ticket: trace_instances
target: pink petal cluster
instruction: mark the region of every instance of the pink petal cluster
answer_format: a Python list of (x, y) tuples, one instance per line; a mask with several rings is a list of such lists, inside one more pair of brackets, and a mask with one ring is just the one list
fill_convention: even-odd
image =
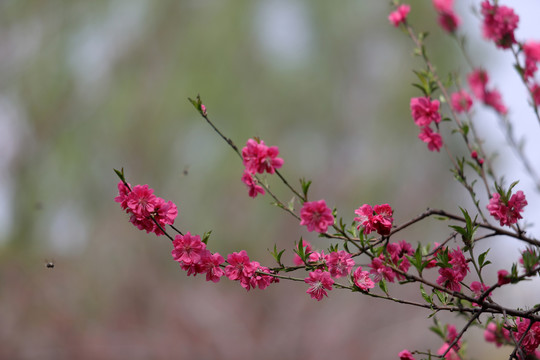
[(338, 251), (329, 253), (326, 259), (326, 263), (329, 271), (332, 277), (337, 278), (348, 276), (355, 264), (355, 263), (350, 254), (342, 250)]
[(330, 273), (326, 271), (322, 271), (321, 269), (317, 269), (309, 273), (309, 277), (308, 277), (303, 280), (310, 285), (309, 289), (306, 292), (314, 299), (318, 300), (318, 301), (322, 300), (323, 296), (328, 296), (326, 290), (332, 290), (332, 285), (334, 284), (334, 280), (331, 277)]
[(523, 75), (526, 81), (533, 80), (535, 74), (538, 69), (538, 64), (540, 61), (540, 42), (529, 40), (523, 44), (523, 51), (525, 55), (525, 62), (524, 73)]
[(246, 251), (242, 249), (242, 251), (233, 253), (228, 255), (227, 262), (230, 264), (225, 267), (225, 274), (230, 280), (239, 281), (242, 287), (248, 291), (252, 288), (260, 287), (260, 289), (264, 289), (274, 282), (278, 282), (278, 279), (272, 276), (258, 273), (258, 271), (269, 273), (271, 272), (269, 268), (261, 266), (257, 261), (250, 261)]
[(454, 13), (453, 8), (453, 0), (433, 0), (433, 5), (438, 13), (438, 21), (441, 27), (446, 31), (450, 33), (454, 33), (459, 25), (461, 21), (458, 16)]
[[(477, 281), (475, 281), (471, 283), (470, 288), (476, 298), (480, 298), (485, 291), (489, 289), (490, 288), (486, 285)], [(473, 303), (473, 306), (480, 306), (479, 304)], [(491, 293), (488, 295), (491, 296)]]
[(441, 148), (443, 144), (442, 138), (439, 133), (434, 132), (428, 127), (424, 127), (421, 132), (418, 136), (419, 139), (426, 143), (427, 143), (428, 149), (428, 150), (433, 151), (440, 151)]
[(327, 207), (327, 206), (324, 200), (318, 200), (320, 201), (306, 202), (304, 203), (300, 213), (301, 220), (300, 225), (306, 225), (309, 232), (316, 231), (320, 233), (324, 233), (327, 231), (328, 227), (334, 224), (334, 218), (331, 209)]
[(451, 95), (451, 105), (454, 110), (458, 113), (465, 112), (469, 112), (470, 109), (472, 105), (472, 99), (468, 92), (464, 90), (463, 90), (456, 92)]
[(246, 144), (246, 145), (242, 150), (243, 163), (248, 173), (253, 174), (266, 172), (270, 174), (275, 174), (275, 169), (279, 169), (283, 164), (283, 159), (276, 157), (279, 153), (279, 148), (275, 146), (267, 147), (263, 140), (257, 141), (253, 139), (249, 139)]
[(398, 355), (400, 360), (415, 360), (415, 359), (410, 351), (405, 349), (406, 350), (401, 351)]
[(280, 169), (283, 164), (283, 159), (277, 157), (279, 153), (278, 147), (274, 146), (269, 147), (261, 140), (249, 139), (242, 151), (243, 162), (245, 169), (241, 179), (244, 184), (249, 188), (249, 196), (254, 198), (259, 194), (264, 195), (265, 192), (262, 186), (258, 185), (254, 175), (257, 173), (262, 173), (266, 172), (270, 174), (274, 174), (276, 169)]
[[(447, 333), (445, 338), (445, 342), (442, 346), (438, 351), (437, 354), (440, 355), (444, 354), (453, 342), (457, 337), (458, 333), (454, 325), (447, 325)], [(446, 360), (460, 360), (460, 355), (459, 357), (458, 352), (461, 346), (461, 340), (459, 340), (447, 353), (445, 357)]]
[(501, 286), (507, 284), (511, 282), (511, 274), (507, 272), (509, 271), (504, 270), (500, 270), (497, 272), (498, 280), (498, 285)]
[(530, 89), (534, 103), (536, 106), (540, 106), (540, 85), (535, 83), (533, 83), (530, 87)]
[(241, 181), (248, 187), (249, 191), (249, 196), (253, 198), (255, 198), (258, 194), (265, 195), (265, 190), (261, 187), (263, 186), (258, 185), (256, 179), (252, 176), (254, 175), (248, 172), (249, 171), (244, 171)]
[(414, 120), (415, 124), (419, 126), (419, 127), (428, 126), (433, 122), (438, 123), (441, 121), (441, 116), (439, 112), (440, 102), (437, 100), (432, 100), (428, 97), (420, 97), (416, 98), (412, 98), (410, 102), (411, 114)]
[(177, 235), (173, 241), (173, 249), (171, 253), (175, 261), (179, 262), (182, 268), (188, 272), (188, 276), (193, 274), (206, 273), (206, 281), (219, 282), (220, 278), (225, 274), (220, 265), (224, 262), (224, 258), (217, 252), (213, 254), (208, 250), (206, 248), (206, 244), (203, 243), (199, 235), (192, 235), (189, 231), (184, 235)]
[(394, 271), (392, 267), (397, 268), (403, 272), (406, 273), (410, 267), (410, 263), (406, 255), (410, 256), (414, 254), (414, 250), (410, 244), (403, 240), (401, 242), (388, 244), (386, 248), (386, 255), (383, 251), (379, 257), (374, 258), (369, 266), (371, 267), (370, 274), (374, 275), (373, 279), (376, 283), (384, 279), (390, 282), (394, 282), (394, 279), (402, 280), (406, 279), (403, 275)]
[(405, 4), (401, 4), (403, 5), (399, 5), (397, 9), (389, 14), (388, 18), (390, 22), (393, 26), (398, 27), (401, 23), (405, 23), (408, 15), (410, 11), (410, 6)]
[(173, 225), (179, 210), (174, 203), (170, 201), (166, 202), (165, 200), (154, 195), (153, 190), (147, 185), (137, 185), (133, 187), (120, 181), (118, 184), (119, 195), (114, 200), (119, 203), (122, 208), (130, 215), (130, 222), (141, 230), (145, 230), (148, 233), (153, 232), (158, 236), (163, 234), (159, 226), (163, 228), (167, 225)]
[(428, 97), (419, 97), (417, 98), (411, 98), (410, 104), (411, 114), (416, 125), (421, 128), (421, 132), (418, 137), (421, 140), (427, 144), (430, 151), (439, 151), (443, 144), (441, 136), (430, 128), (430, 124), (433, 122), (437, 124), (441, 121), (441, 116), (439, 112), (440, 102), (437, 100), (432, 100)]
[(526, 319), (519, 318), (516, 322), (518, 332), (514, 332), (514, 336), (518, 341), (523, 338), (521, 345), (521, 349), (527, 354), (533, 354), (540, 344), (540, 322), (534, 322), (529, 330), (530, 320)]
[(448, 263), (453, 266), (447, 268), (441, 267), (438, 272), (439, 272), (439, 276), (437, 279), (437, 283), (442, 286), (453, 291), (459, 292), (461, 290), (461, 286), (460, 282), (463, 281), (466, 276), (468, 271), (470, 271), (468, 266), (467, 261), (460, 248), (459, 247), (451, 252), (448, 253), (449, 262)]
[(501, 226), (510, 226), (513, 224), (517, 223), (518, 219), (522, 219), (521, 213), (527, 204), (524, 193), (521, 191), (514, 193), (508, 201), (504, 201), (504, 200), (499, 193), (494, 193), (488, 205), (486, 206), (491, 215), (497, 220), (499, 220)]
[(509, 48), (516, 43), (514, 32), (518, 25), (519, 17), (511, 8), (505, 6), (491, 5), (489, 0), (484, 0), (481, 5), (481, 11), (483, 18), (483, 34), (486, 39), (489, 39), (494, 41), (497, 47), (505, 49)]
[(364, 291), (366, 291), (369, 289), (374, 288), (375, 284), (371, 278), (369, 276), (369, 272), (367, 271), (363, 271), (361, 266), (360, 268), (360, 266), (354, 271), (353, 276), (353, 281), (355, 285), (359, 288)]
[(368, 234), (374, 231), (383, 236), (389, 235), (391, 231), (393, 220), (393, 209), (387, 204), (376, 205), (372, 208), (369, 204), (365, 204), (355, 210), (355, 214), (360, 215), (353, 220), (360, 223), (357, 227), (359, 230), (362, 225), (364, 228), (364, 234)]
[(496, 346), (499, 347), (502, 345), (511, 341), (510, 331), (503, 326), (498, 326), (495, 322), (490, 322), (487, 326), (484, 333), (484, 338), (486, 342), (495, 343)]
[(488, 75), (485, 70), (477, 69), (468, 75), (468, 79), (469, 85), (475, 97), (482, 101), (486, 105), (491, 107), (499, 113), (504, 115), (507, 114), (508, 110), (502, 101), (502, 97), (497, 89), (489, 90), (487, 88), (487, 84), (489, 80)]

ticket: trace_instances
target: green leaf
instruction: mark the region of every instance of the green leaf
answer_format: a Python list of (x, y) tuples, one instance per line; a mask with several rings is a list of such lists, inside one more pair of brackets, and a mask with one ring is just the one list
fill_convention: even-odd
[(120, 171), (116, 169), (113, 169), (116, 174), (120, 179), (123, 183), (127, 183), (126, 182), (124, 175), (124, 171), (123, 166)]
[(208, 231), (203, 234), (203, 237), (202, 242), (205, 244), (207, 244), (210, 236), (212, 232), (212, 230)]
[(293, 196), (290, 201), (289, 201), (287, 205), (288, 209), (292, 212), (294, 211), (294, 205), (296, 197), (294, 196)]
[(312, 181), (310, 180), (311, 181), (307, 181), (303, 178), (301, 178), (300, 181), (304, 198), (305, 201), (307, 201), (307, 196), (310, 185), (311, 187)]
[(447, 303), (447, 294), (440, 291), (436, 289), (433, 289), (433, 293), (435, 293), (435, 294), (439, 300), (443, 305), (446, 305)]
[(386, 280), (382, 279), (384, 280), (379, 281), (379, 283), (378, 284), (380, 289), (388, 296), (388, 291), (387, 287)]
[(432, 299), (431, 297), (427, 295), (422, 284), (420, 284), (420, 288), (421, 294), (424, 299), (427, 303), (432, 304)]
[(482, 268), (492, 262), (485, 262), (485, 259), (487, 255), (490, 250), (489, 248), (488, 250), (480, 254), (478, 258), (478, 262), (481, 269)]

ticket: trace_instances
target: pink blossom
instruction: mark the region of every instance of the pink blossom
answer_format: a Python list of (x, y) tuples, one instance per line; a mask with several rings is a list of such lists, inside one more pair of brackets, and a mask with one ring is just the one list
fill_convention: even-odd
[(472, 73), (468, 75), (468, 82), (471, 89), (475, 97), (483, 101), (484, 101), (485, 97), (487, 83), (488, 83), (489, 79), (488, 75), (486, 71), (482, 69), (476, 69)]
[(429, 97), (420, 97), (416, 98), (411, 98), (410, 104), (411, 114), (416, 125), (421, 126), (428, 126), (432, 121), (438, 124), (441, 120), (441, 116), (439, 110), (440, 103), (437, 99), (432, 101)]
[(207, 116), (207, 110), (204, 104), (201, 104), (200, 106), (201, 112), (203, 116)]
[(173, 225), (178, 212), (177, 206), (171, 201), (166, 202), (162, 198), (157, 198), (156, 202), (152, 216), (155, 221), (159, 226), (155, 225), (154, 221), (152, 221), (153, 227), (153, 232), (158, 236), (164, 234), (160, 227), (163, 228), (167, 225)]
[(262, 274), (256, 272), (258, 271), (266, 273), (271, 273), (271, 270), (267, 267), (262, 266), (257, 262), (253, 261), (251, 265), (255, 267), (255, 271), (250, 280), (250, 286), (254, 288), (258, 287), (258, 288), (262, 290), (269, 286), (272, 282), (278, 282), (280, 280), (270, 275)]
[(269, 147), (265, 145), (264, 141), (257, 142), (255, 139), (249, 139), (246, 144), (246, 145), (242, 150), (243, 163), (249, 173), (253, 174), (266, 172), (271, 174), (275, 174), (275, 169), (279, 169), (283, 164), (283, 159), (276, 157), (279, 153), (278, 147), (274, 146)]
[(468, 93), (464, 90), (461, 90), (461, 91), (453, 93), (451, 96), (451, 104), (453, 109), (458, 113), (464, 112), (468, 112), (470, 109), (472, 105), (472, 99)]
[(128, 195), (126, 200), (127, 206), (132, 213), (139, 218), (145, 218), (149, 216), (154, 210), (157, 201), (157, 197), (153, 194), (153, 190), (147, 185), (136, 185)]
[(319, 301), (322, 300), (323, 296), (328, 296), (326, 290), (332, 290), (332, 285), (334, 284), (334, 280), (331, 277), (330, 273), (324, 271), (317, 269), (309, 273), (309, 277), (305, 278), (304, 281), (311, 286), (306, 292), (306, 293), (310, 294), (311, 298), (316, 299)]
[(211, 281), (215, 283), (219, 282), (221, 277), (224, 275), (224, 270), (219, 266), (224, 262), (224, 258), (217, 252), (213, 254), (207, 250), (204, 254), (201, 260), (200, 266), (202, 271), (206, 273), (206, 280)]
[(398, 27), (400, 23), (405, 23), (406, 21), (407, 16), (410, 11), (410, 6), (405, 4), (402, 4), (393, 12), (390, 13), (388, 17), (389, 21), (396, 27)]
[(202, 242), (200, 236), (196, 235), (192, 236), (189, 231), (184, 235), (176, 235), (176, 236), (172, 243), (174, 248), (172, 251), (172, 255), (175, 261), (180, 262), (186, 264), (199, 263), (206, 249), (206, 245)]
[(453, 4), (454, 0), (433, 0), (432, 3), (437, 12), (449, 12), (453, 10)]
[(427, 143), (428, 149), (431, 151), (440, 151), (441, 148), (443, 144), (442, 138), (439, 133), (434, 132), (428, 127), (424, 127), (421, 132), (418, 136), (419, 139), (426, 143)]
[(523, 71), (523, 76), (526, 81), (528, 81), (533, 78), (534, 78), (535, 74), (538, 69), (537, 62), (526, 56), (525, 61), (525, 65)]
[(491, 5), (489, 1), (486, 0), (481, 3), (482, 8), (481, 12), (484, 18), (483, 23), (483, 33), (484, 37), (494, 41), (497, 47), (505, 49), (509, 48), (516, 42), (514, 32), (518, 25), (519, 20), (519, 16), (515, 14), (511, 8), (505, 6)]
[(401, 351), (398, 355), (400, 360), (415, 360), (415, 359), (410, 351), (405, 349), (406, 350)]
[[(454, 325), (447, 325), (446, 330), (445, 342), (443, 345), (438, 351), (438, 355), (444, 354), (448, 349), (451, 343), (453, 343), (458, 336), (458, 333)], [(446, 353), (445, 359), (450, 360), (460, 360), (458, 353), (461, 346), (461, 341), (459, 341)]]
[(510, 335), (510, 331), (503, 326), (499, 327), (496, 323), (490, 322), (487, 326), (484, 335), (486, 342), (490, 342), (495, 343), (496, 346), (499, 347), (505, 343), (511, 341)]
[(241, 286), (249, 290), (250, 286), (250, 280), (255, 272), (256, 268), (250, 261), (246, 251), (242, 249), (239, 253), (235, 252), (227, 256), (227, 262), (230, 264), (225, 267), (225, 275), (231, 280), (240, 281)]
[(524, 193), (521, 191), (517, 191), (506, 203), (499, 193), (494, 193), (488, 205), (486, 206), (491, 215), (497, 220), (499, 220), (501, 226), (510, 226), (513, 224), (517, 223), (518, 219), (522, 219), (521, 213), (527, 204)]
[[(471, 283), (470, 288), (476, 298), (480, 298), (487, 289), (488, 291), (489, 287), (488, 286), (477, 281), (475, 281)], [(478, 304), (473, 302), (473, 305), (476, 306), (481, 306)], [(488, 295), (491, 296), (491, 293)]]
[(466, 276), (468, 271), (470, 271), (466, 260), (460, 248), (459, 247), (451, 252), (448, 253), (449, 263), (453, 267), (448, 268), (441, 267), (438, 272), (440, 276), (437, 279), (437, 283), (442, 286), (453, 291), (459, 292), (461, 288), (460, 282), (463, 281)]
[(508, 111), (507, 107), (503, 103), (501, 95), (497, 89), (489, 90), (487, 88), (487, 84), (489, 80), (488, 74), (483, 69), (477, 69), (468, 75), (468, 79), (469, 85), (475, 97), (482, 101), (485, 104), (494, 108), (498, 113), (505, 115)]
[(365, 291), (369, 290), (370, 288), (374, 288), (375, 284), (374, 283), (369, 276), (369, 272), (367, 271), (362, 271), (362, 267), (359, 267), (354, 271), (353, 276), (353, 280), (355, 285), (362, 290)]
[(530, 59), (535, 62), (540, 62), (540, 41), (534, 41), (530, 40), (525, 42), (523, 46), (523, 50), (527, 58), (531, 58)]
[(336, 252), (332, 252), (328, 254), (327, 261), (328, 270), (333, 278), (338, 278), (343, 277), (348, 275), (351, 271), (355, 263), (350, 254), (342, 250)]
[(531, 86), (530, 90), (533, 98), (534, 103), (536, 106), (540, 106), (540, 85), (536, 83), (535, 83)]
[(501, 286), (507, 284), (511, 282), (511, 275), (505, 270), (500, 270), (497, 272), (498, 278), (498, 285)]
[(131, 187), (128, 183), (127, 186), (121, 181), (120, 181), (117, 186), (118, 187), (119, 195), (114, 199), (116, 203), (117, 202), (120, 203), (122, 210), (126, 210), (128, 206), (127, 203), (127, 199), (130, 192), (130, 187)]
[(385, 265), (385, 258), (383, 254), (378, 257), (373, 259), (369, 266), (371, 267), (370, 274), (374, 275), (373, 280), (375, 283), (380, 282), (383, 278), (390, 282), (394, 282), (396, 274), (390, 266)]
[(318, 200), (320, 201), (305, 202), (301, 210), (301, 220), (300, 225), (306, 225), (308, 231), (316, 231), (320, 233), (325, 233), (328, 227), (334, 224), (334, 218), (331, 209), (327, 207), (324, 200)]
[(461, 22), (460, 18), (452, 11), (447, 11), (439, 13), (438, 20), (439, 25), (446, 31), (449, 33), (454, 33), (457, 29)]
[(514, 336), (518, 341), (523, 338), (521, 343), (521, 347), (526, 354), (531, 354), (537, 349), (540, 344), (540, 322), (534, 322), (530, 329), (527, 331), (529, 327), (530, 323), (530, 319), (524, 319), (520, 318), (516, 321), (517, 327), (517, 332)]
[(381, 235), (385, 236), (390, 234), (393, 221), (393, 209), (387, 204), (376, 205), (372, 208), (369, 204), (364, 204), (354, 212), (359, 216), (354, 218), (354, 221), (361, 223), (357, 227), (359, 230), (362, 225), (364, 228), (364, 234), (368, 234), (375, 230)]
[(249, 189), (249, 196), (253, 198), (254, 198), (259, 194), (264, 195), (265, 194), (265, 190), (259, 185), (257, 183), (252, 174), (245, 170), (241, 179), (248, 187)]
[(308, 264), (316, 266), (320, 266), (324, 267), (328, 258), (328, 255), (324, 254), (324, 251), (318, 252), (315, 251), (310, 253), (307, 260)]
[(503, 115), (507, 114), (508, 113), (508, 109), (507, 108), (504, 104), (502, 100), (502, 97), (499, 91), (495, 89), (492, 90), (488, 91), (485, 92), (485, 93), (483, 101), (487, 106), (491, 106), (494, 110)]
[[(451, 348), (447, 353), (444, 358), (447, 360), (460, 360), (460, 358), (458, 354), (454, 348)], [(445, 353), (449, 347), (450, 345), (449, 343), (445, 342), (437, 352), (438, 355), (441, 355)]]

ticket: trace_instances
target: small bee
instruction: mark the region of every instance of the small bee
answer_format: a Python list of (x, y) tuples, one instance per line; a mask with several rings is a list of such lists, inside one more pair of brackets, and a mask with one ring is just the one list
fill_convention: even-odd
[(182, 176), (186, 176), (188, 175), (189, 165), (186, 165), (183, 170), (182, 174), (184, 175)]
[(53, 261), (50, 261), (46, 260), (46, 268), (52, 269), (56, 266), (55, 265)]

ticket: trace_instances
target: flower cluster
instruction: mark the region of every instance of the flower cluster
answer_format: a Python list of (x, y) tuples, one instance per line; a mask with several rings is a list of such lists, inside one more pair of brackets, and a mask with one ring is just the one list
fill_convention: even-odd
[(533, 354), (540, 344), (540, 322), (535, 322), (530, 326), (530, 319), (525, 319), (519, 318), (516, 322), (518, 332), (514, 332), (515, 338), (519, 340), (522, 339), (521, 344), (521, 348), (525, 353), (526, 355)]
[(171, 253), (175, 261), (179, 262), (183, 270), (186, 270), (188, 276), (193, 274), (195, 276), (196, 274), (205, 273), (207, 281), (218, 282), (224, 274), (223, 269), (219, 266), (224, 262), (224, 258), (217, 252), (212, 254), (209, 250), (206, 249), (206, 244), (202, 242), (199, 235), (191, 235), (189, 231), (184, 235), (176, 235), (176, 236), (172, 243), (174, 248)]
[(450, 290), (458, 292), (461, 290), (461, 286), (460, 282), (463, 281), (466, 276), (468, 271), (470, 271), (467, 262), (459, 246), (457, 249), (447, 253), (448, 257), (448, 267), (440, 267), (438, 271), (440, 276), (437, 279), (437, 283), (442, 286)]
[(130, 222), (140, 230), (144, 230), (148, 233), (152, 232), (159, 236), (163, 234), (162, 228), (168, 225), (174, 224), (175, 219), (178, 213), (177, 206), (171, 201), (166, 202), (165, 200), (154, 195), (153, 190), (147, 185), (137, 185), (133, 187), (121, 181), (118, 184), (119, 195), (114, 200), (119, 203), (123, 210), (130, 215)]
[(334, 224), (334, 217), (330, 208), (326, 204), (324, 200), (318, 200), (320, 201), (306, 202), (304, 203), (300, 214), (301, 220), (300, 225), (306, 225), (309, 232), (316, 231), (320, 233), (324, 233), (327, 231), (328, 227)]
[(430, 127), (431, 122), (437, 124), (441, 122), (441, 116), (439, 112), (440, 102), (437, 100), (432, 100), (428, 97), (419, 97), (417, 98), (412, 98), (410, 104), (411, 114), (416, 125), (420, 127), (421, 131), (418, 138), (427, 144), (430, 151), (439, 151), (443, 144), (442, 138), (439, 133), (433, 131)]
[(475, 97), (482, 101), (486, 105), (492, 107), (494, 110), (503, 115), (507, 114), (508, 110), (502, 101), (501, 93), (497, 89), (487, 90), (487, 84), (489, 80), (488, 75), (486, 71), (481, 69), (477, 69), (468, 75), (468, 82), (471, 89)]
[(394, 282), (395, 278), (399, 280), (404, 280), (405, 278), (403, 275), (395, 271), (394, 268), (398, 268), (401, 272), (406, 273), (410, 266), (410, 262), (406, 256), (415, 254), (411, 245), (404, 240), (398, 243), (391, 243), (386, 246), (386, 252), (381, 253), (379, 256), (374, 258), (369, 266), (371, 267), (370, 274), (372, 274), (374, 282), (378, 282), (384, 279), (390, 282)]
[(484, 37), (494, 41), (497, 47), (505, 49), (509, 48), (516, 43), (514, 32), (518, 25), (519, 20), (519, 16), (514, 13), (513, 9), (505, 6), (491, 5), (489, 1), (486, 0), (481, 3), (481, 11), (483, 18), (483, 33)]
[(246, 167), (241, 180), (249, 187), (249, 196), (255, 198), (259, 193), (263, 195), (266, 194), (264, 190), (257, 182), (254, 176), (257, 173), (261, 174), (265, 172), (272, 174), (283, 165), (283, 159), (277, 157), (279, 153), (278, 147), (274, 146), (267, 147), (263, 140), (258, 141), (254, 139), (249, 139), (242, 151), (243, 164)]
[(487, 342), (495, 343), (496, 346), (499, 347), (504, 344), (511, 341), (510, 331), (503, 326), (498, 324), (494, 322), (490, 322), (487, 326), (484, 332), (484, 337)]
[(379, 234), (385, 236), (389, 235), (391, 231), (393, 220), (393, 209), (387, 204), (376, 205), (372, 208), (369, 204), (364, 204), (354, 212), (359, 216), (354, 218), (354, 221), (361, 223), (357, 227), (359, 230), (362, 225), (364, 228), (364, 234), (368, 234), (375, 230)]
[(532, 95), (533, 101), (536, 106), (540, 106), (540, 85), (535, 81), (534, 76), (538, 69), (538, 63), (540, 63), (540, 41), (535, 41), (529, 40), (523, 44), (523, 51), (525, 55), (525, 64), (523, 74), (524, 79), (527, 83)]
[(273, 276), (259, 273), (260, 272), (267, 273), (267, 274), (271, 273), (270, 269), (260, 265), (260, 263), (256, 261), (250, 261), (246, 251), (244, 250), (237, 252), (228, 255), (227, 260), (228, 264), (225, 268), (225, 274), (230, 280), (239, 281), (242, 287), (249, 291), (252, 288), (259, 287), (260, 290), (264, 289), (274, 282), (278, 282), (279, 280)]
[(409, 14), (410, 10), (410, 6), (405, 4), (401, 4), (403, 5), (399, 5), (395, 11), (390, 13), (388, 17), (390, 23), (397, 27), (402, 23), (406, 22), (407, 15)]
[(325, 296), (327, 296), (327, 290), (332, 290), (332, 286), (334, 282), (329, 272), (320, 269), (316, 269), (315, 271), (310, 272), (308, 277), (304, 281), (311, 286), (309, 288), (306, 292), (314, 299), (320, 301)]
[(459, 360), (461, 359), (458, 353), (461, 346), (461, 339), (449, 350), (448, 349), (457, 337), (458, 333), (454, 325), (447, 325), (447, 333), (445, 337), (445, 343), (439, 349), (437, 353), (439, 355), (446, 353), (445, 360)]
[(459, 25), (461, 21), (459, 17), (454, 13), (453, 6), (453, 0), (433, 0), (433, 5), (436, 10), (438, 14), (438, 21), (440, 26), (446, 31), (450, 33), (454, 33)]
[(469, 112), (470, 109), (472, 105), (472, 99), (468, 92), (464, 90), (459, 90), (461, 91), (456, 92), (451, 95), (451, 105), (454, 110), (458, 113), (465, 112)]
[(498, 192), (493, 194), (488, 205), (486, 206), (491, 215), (497, 220), (499, 220), (501, 226), (510, 226), (513, 224), (517, 223), (518, 219), (522, 219), (521, 213), (527, 204), (524, 193), (522, 191), (518, 191), (508, 199), (503, 198)]

